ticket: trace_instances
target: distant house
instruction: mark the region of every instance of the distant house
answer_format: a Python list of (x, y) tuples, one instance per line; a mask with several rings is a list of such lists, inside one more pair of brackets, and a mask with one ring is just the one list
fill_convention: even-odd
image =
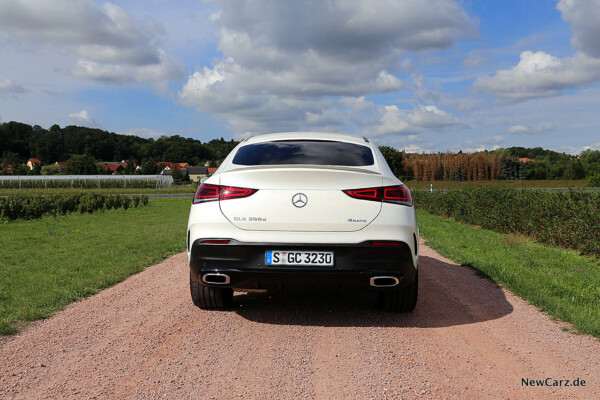
[(535, 162), (535, 160), (530, 158), (519, 158), (519, 161), (523, 163), (534, 162)]
[(12, 165), (8, 164), (4, 165), (5, 164), (0, 164), (0, 171), (1, 169), (4, 173), (5, 174), (12, 174), (14, 171), (14, 169)]
[(125, 169), (128, 163), (126, 160), (124, 160), (120, 162), (103, 162), (103, 164), (108, 166), (112, 166), (116, 165), (117, 166), (121, 166)]
[(95, 164), (112, 174), (116, 174), (119, 171), (124, 171), (128, 164), (124, 161), (118, 162), (112, 162), (103, 161)]
[(208, 167), (204, 166), (193, 166), (188, 168), (188, 173), (191, 181), (196, 183), (200, 181), (202, 177), (207, 177), (208, 175)]
[(172, 170), (176, 168), (177, 169), (179, 170), (184, 177), (188, 174), (188, 170), (191, 166), (187, 163), (182, 163), (162, 162), (158, 162), (157, 165), (161, 165), (164, 167), (160, 174), (163, 175), (170, 175)]
[(41, 161), (39, 159), (35, 158), (30, 158), (27, 162), (27, 167), (31, 170), (33, 170), (34, 169), (36, 165), (41, 165)]
[(114, 174), (115, 173), (120, 169), (123, 170), (126, 168), (119, 164), (112, 164), (110, 165), (105, 165), (105, 170), (107, 170)]
[(210, 176), (214, 174), (217, 170), (219, 168), (214, 167), (214, 168), (209, 167), (208, 169), (207, 167), (208, 172), (208, 176)]
[(64, 161), (58, 161), (54, 163), (59, 167), (59, 173), (65, 173), (66, 169), (66, 162)]

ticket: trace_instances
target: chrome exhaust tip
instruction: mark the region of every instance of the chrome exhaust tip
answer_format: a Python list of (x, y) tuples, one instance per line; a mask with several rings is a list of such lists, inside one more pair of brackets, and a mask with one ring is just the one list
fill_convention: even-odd
[(227, 274), (217, 273), (207, 273), (202, 276), (202, 282), (209, 284), (222, 285), (226, 285), (230, 283), (230, 278)]
[(370, 279), (370, 286), (375, 287), (383, 288), (386, 287), (393, 287), (398, 285), (399, 283), (399, 279), (393, 276), (375, 276)]

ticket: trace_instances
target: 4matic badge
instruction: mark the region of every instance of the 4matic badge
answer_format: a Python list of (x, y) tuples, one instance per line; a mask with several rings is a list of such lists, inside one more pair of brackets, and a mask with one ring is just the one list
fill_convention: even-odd
[(358, 219), (350, 218), (346, 221), (354, 223), (365, 223), (368, 221), (365, 219)]

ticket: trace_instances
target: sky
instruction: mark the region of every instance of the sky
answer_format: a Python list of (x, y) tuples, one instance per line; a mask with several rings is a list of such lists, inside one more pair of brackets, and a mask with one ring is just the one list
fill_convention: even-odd
[(0, 122), (17, 121), (49, 128), (52, 124), (85, 126), (149, 138), (177, 135), (208, 141), (215, 138), (237, 139), (268, 132), (297, 131), (339, 132), (368, 137), (379, 145), (386, 145), (411, 152), (458, 151), (471, 152), (510, 146), (541, 147), (576, 155), (586, 149), (600, 149), (600, 0), (234, 0), (129, 0), (110, 2), (86, 0), (0, 0)]

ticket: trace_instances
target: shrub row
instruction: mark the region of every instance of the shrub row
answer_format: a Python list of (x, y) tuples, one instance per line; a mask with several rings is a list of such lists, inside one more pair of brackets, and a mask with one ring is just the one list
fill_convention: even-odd
[(107, 195), (91, 193), (84, 194), (42, 196), (30, 195), (20, 195), (4, 198), (0, 198), (0, 220), (31, 219), (36, 219), (46, 215), (63, 215), (70, 212), (91, 213), (100, 210), (105, 210), (135, 207), (148, 205), (148, 197), (143, 195), (131, 197), (120, 195)]
[(163, 187), (170, 186), (161, 182), (157, 182), (158, 178), (140, 179), (102, 179), (84, 178), (64, 179), (28, 179), (26, 176), (19, 180), (13, 179), (9, 180), (0, 178), (0, 188), (13, 189), (48, 188), (81, 188), (85, 189), (108, 188), (124, 188), (139, 189)]
[(451, 217), (458, 221), (505, 233), (519, 233), (532, 237), (541, 242), (578, 250), (585, 254), (600, 256), (600, 192), (573, 190), (566, 192), (551, 192), (539, 190), (518, 190), (507, 188), (487, 186), (481, 186), (468, 189), (434, 193), (428, 192), (412, 192), (416, 207), (434, 214)]

